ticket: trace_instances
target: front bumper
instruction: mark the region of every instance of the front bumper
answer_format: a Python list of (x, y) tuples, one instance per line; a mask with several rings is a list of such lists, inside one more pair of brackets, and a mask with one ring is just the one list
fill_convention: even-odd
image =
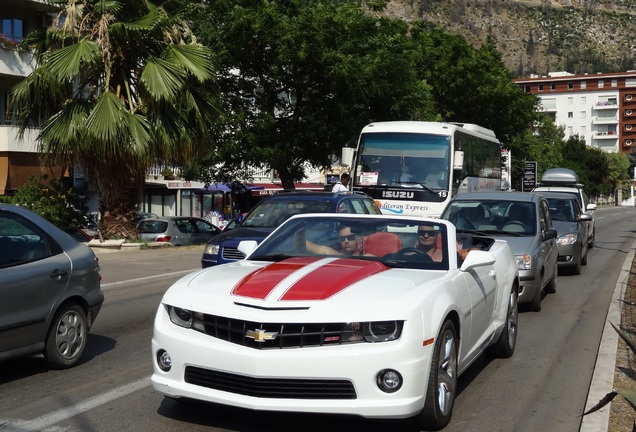
[(541, 277), (537, 273), (535, 269), (529, 270), (519, 270), (520, 292), (518, 302), (521, 303), (531, 302), (534, 298), (536, 294), (541, 288)]
[[(259, 350), (221, 340), (196, 331), (179, 327), (171, 323), (164, 309), (160, 308), (156, 318), (152, 346), (153, 369), (152, 382), (154, 389), (168, 396), (188, 398), (256, 410), (358, 415), (371, 418), (399, 419), (408, 418), (418, 414), (423, 409), (433, 345), (423, 347), (421, 339), (407, 341), (404, 333), (399, 341), (315, 347)], [(186, 368), (202, 374), (222, 375), (222, 379), (237, 380), (244, 382), (267, 382), (273, 379), (294, 386), (301, 386), (308, 382), (332, 382), (336, 380), (343, 382), (353, 391), (354, 396), (342, 397), (323, 396), (313, 397), (268, 397), (243, 394), (234, 388), (231, 381), (225, 381), (224, 390), (216, 385), (198, 385), (186, 382)], [(385, 393), (378, 388), (376, 381), (377, 373), (388, 368), (396, 370), (403, 376), (403, 386), (396, 393)], [(168, 372), (160, 369), (157, 363), (157, 354), (163, 350), (169, 352), (173, 364)]]

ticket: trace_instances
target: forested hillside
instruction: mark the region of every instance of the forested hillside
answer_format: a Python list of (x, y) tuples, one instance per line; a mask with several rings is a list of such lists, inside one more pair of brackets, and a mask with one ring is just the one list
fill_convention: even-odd
[(636, 0), (527, 0), (523, 1), (509, 0), (391, 0), (385, 13), (392, 17), (399, 17), (409, 21), (420, 19), (440, 25), (447, 31), (460, 34), (470, 43), (477, 47), (484, 43), (489, 33), (494, 36), (508, 68), (515, 77), (565, 70), (576, 73), (616, 72), (634, 69), (636, 50), (634, 35), (636, 31)]

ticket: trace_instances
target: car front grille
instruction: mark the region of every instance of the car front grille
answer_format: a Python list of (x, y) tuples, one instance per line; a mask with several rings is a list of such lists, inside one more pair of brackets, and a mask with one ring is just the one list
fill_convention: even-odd
[(195, 385), (217, 390), (254, 397), (265, 398), (308, 399), (356, 399), (356, 394), (352, 383), (347, 380), (311, 379), (257, 378), (211, 370), (187, 365), (185, 372), (185, 382)]
[(245, 258), (245, 255), (236, 248), (228, 247), (223, 247), (222, 250), (222, 255), (223, 259), (228, 260), (241, 260)]
[(196, 321), (192, 327), (210, 336), (233, 343), (256, 349), (272, 349), (295, 348), (335, 345), (345, 343), (366, 342), (362, 340), (357, 340), (350, 336), (359, 334), (359, 332), (351, 329), (350, 324), (344, 323), (262, 323), (240, 320), (205, 314), (197, 315)]

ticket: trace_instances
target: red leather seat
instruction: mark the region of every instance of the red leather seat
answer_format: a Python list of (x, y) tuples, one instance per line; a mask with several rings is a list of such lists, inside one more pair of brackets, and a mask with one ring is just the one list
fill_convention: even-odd
[(402, 243), (400, 238), (396, 233), (382, 232), (379, 232), (368, 235), (364, 240), (364, 252), (377, 256), (383, 256), (389, 253), (394, 253), (402, 249)]

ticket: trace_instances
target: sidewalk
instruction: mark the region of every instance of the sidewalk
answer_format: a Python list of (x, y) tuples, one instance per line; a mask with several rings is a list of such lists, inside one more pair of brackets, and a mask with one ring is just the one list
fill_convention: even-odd
[[(624, 297), (632, 263), (635, 255), (636, 242), (634, 242), (623, 263), (609, 307), (598, 352), (593, 376), (588, 394), (585, 411), (595, 405), (609, 393), (613, 390), (616, 358), (619, 336), (609, 323), (621, 324), (621, 301)], [(611, 403), (596, 412), (583, 416), (579, 432), (600, 432), (608, 430)]]

